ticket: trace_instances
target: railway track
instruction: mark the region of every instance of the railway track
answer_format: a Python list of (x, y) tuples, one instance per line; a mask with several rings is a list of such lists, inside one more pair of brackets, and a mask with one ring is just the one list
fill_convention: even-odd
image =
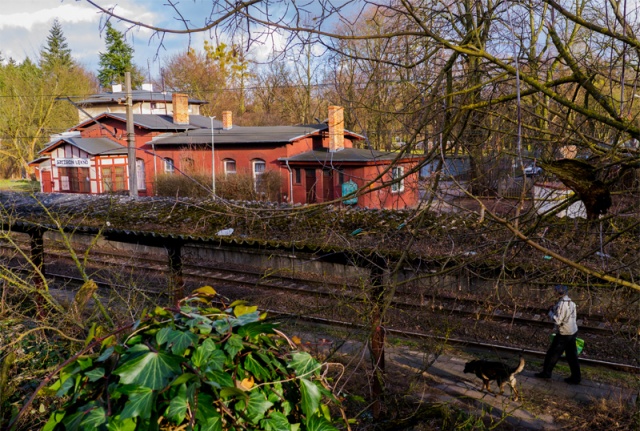
[[(332, 327), (348, 327), (363, 331), (367, 330), (352, 316), (363, 314), (369, 300), (361, 287), (323, 281), (298, 279), (286, 276), (273, 274), (266, 276), (262, 273), (232, 268), (219, 268), (213, 269), (202, 266), (183, 265), (183, 276), (188, 289), (206, 284), (214, 286), (218, 291), (228, 297), (247, 299), (272, 315), (311, 322)], [(394, 317), (385, 325), (388, 334), (401, 338), (416, 339), (446, 340), (450, 343), (501, 351), (525, 352), (535, 356), (544, 356), (546, 337), (539, 337), (538, 343), (531, 343), (532, 349), (516, 342), (512, 344), (498, 343), (473, 334), (449, 335), (445, 337), (428, 329), (440, 325), (462, 328), (469, 326), (488, 326), (488, 333), (527, 331), (546, 334), (551, 328), (544, 311), (536, 308), (523, 309), (516, 312), (499, 307), (486, 301), (440, 296), (424, 301), (409, 302), (405, 300), (396, 300), (391, 303), (389, 315)], [(135, 259), (134, 269), (125, 261), (131, 257), (109, 254), (91, 255), (91, 264), (97, 275), (102, 268), (113, 268), (114, 264), (127, 267), (124, 271), (142, 272), (146, 277), (159, 279), (157, 286), (166, 286), (167, 263), (156, 259)], [(609, 345), (606, 341), (614, 337), (633, 338), (633, 321), (611, 323), (599, 316), (586, 316), (580, 323), (581, 337), (588, 338), (591, 345)], [(610, 354), (598, 347), (598, 357), (581, 359), (592, 364), (638, 373), (637, 358), (624, 361), (612, 361), (618, 348), (614, 346)], [(59, 273), (48, 273), (53, 285), (65, 290), (73, 290), (83, 280), (76, 276)], [(61, 254), (49, 254), (47, 258), (47, 267), (68, 265), (68, 257)], [(115, 285), (112, 281), (95, 279), (104, 293), (113, 288), (124, 289), (128, 287)], [(163, 295), (167, 293), (159, 289), (146, 288), (145, 293), (153, 295)], [(417, 328), (415, 323), (424, 320), (424, 316), (430, 316), (431, 321)], [(313, 307), (294, 306), (313, 302)], [(347, 307), (346, 313), (337, 309)]]
[[(545, 351), (504, 345), (483, 341), (446, 336), (435, 335), (427, 332), (413, 331), (398, 329), (390, 326), (385, 329), (389, 336), (409, 340), (430, 340), (436, 342), (445, 342), (451, 345), (462, 346), (493, 352), (509, 352), (515, 355), (521, 353), (542, 359), (545, 355)], [(365, 325), (346, 320), (333, 319), (301, 313), (279, 308), (260, 308), (273, 318), (280, 319), (291, 319), (297, 321), (303, 321), (328, 328), (329, 331), (336, 328), (348, 328), (365, 334), (369, 330)], [(633, 364), (590, 358), (581, 357), (581, 362), (590, 365), (634, 373), (640, 372), (640, 367)], [(60, 274), (47, 274), (64, 285), (67, 292), (72, 291), (84, 283), (84, 279)], [(98, 283), (99, 290), (106, 291), (115, 288), (125, 288), (125, 286), (114, 286), (110, 284)], [(236, 286), (241, 283), (234, 280), (233, 284)], [(206, 275), (199, 275), (211, 281)], [(274, 289), (270, 283), (267, 288)], [(225, 277), (217, 280), (226, 280)], [(520, 319), (520, 324), (524, 321)], [(296, 289), (288, 289), (291, 291)]]
[[(266, 276), (264, 272), (252, 271), (244, 268), (236, 269), (227, 267), (214, 269), (202, 265), (185, 264), (182, 269), (184, 277), (194, 282), (199, 281), (229, 286), (251, 286), (255, 289), (263, 289), (317, 297), (330, 297), (339, 295), (352, 301), (368, 301), (361, 287), (323, 280), (313, 280), (272, 273)], [(524, 307), (514, 310), (507, 304), (499, 304), (476, 298), (461, 298), (441, 294), (417, 301), (410, 301), (401, 299), (392, 301), (394, 308), (449, 315), (467, 316), (476, 320), (491, 320), (542, 327), (548, 327), (547, 309), (532, 307)], [(613, 322), (601, 315), (578, 315), (578, 323), (582, 332), (609, 334), (613, 332), (634, 333), (640, 324), (640, 320), (631, 320), (620, 316)], [(168, 274), (166, 262), (151, 258), (136, 258), (136, 269), (157, 273)], [(97, 253), (91, 257), (93, 263), (104, 265), (123, 264), (121, 256), (105, 253)], [(58, 259), (66, 257), (63, 255), (57, 255)]]

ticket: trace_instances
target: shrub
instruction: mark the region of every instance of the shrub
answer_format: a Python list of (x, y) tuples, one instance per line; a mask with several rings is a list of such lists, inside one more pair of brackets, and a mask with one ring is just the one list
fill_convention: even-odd
[(226, 177), (216, 178), (216, 194), (224, 199), (243, 200), (256, 200), (257, 196), (258, 196), (255, 190), (254, 180), (251, 174), (236, 174), (234, 175), (227, 175)]
[(286, 348), (285, 337), (254, 308), (237, 301), (223, 310), (211, 307), (204, 298), (216, 293), (209, 286), (197, 290), (195, 295), (181, 301), (176, 308), (158, 308), (128, 330), (119, 342), (114, 335), (100, 340), (100, 351), (92, 355), (79, 355), (61, 370), (58, 380), (47, 389), (66, 399), (61, 408), (52, 413), (43, 430), (132, 430), (161, 429), (223, 430), (257, 429), (270, 430), (335, 430), (328, 406), (339, 407), (320, 372), (323, 366), (305, 352), (294, 351)]
[(257, 201), (255, 200), (271, 201), (275, 202), (280, 200), (282, 177), (278, 171), (272, 170), (263, 173), (257, 186), (251, 174), (242, 173), (218, 177), (216, 179), (216, 194), (221, 197), (227, 199)]
[[(225, 199), (242, 200), (256, 200), (279, 201), (280, 197), (282, 177), (278, 171), (267, 171), (261, 175), (259, 184), (256, 188), (252, 174), (216, 175), (216, 195)], [(157, 177), (155, 192), (158, 196), (205, 197), (211, 196), (211, 176), (200, 174), (192, 174), (188, 176), (177, 174), (164, 174)]]
[(158, 176), (155, 185), (155, 193), (159, 196), (201, 197), (207, 197), (211, 196), (211, 177), (203, 174), (192, 174), (188, 176), (177, 174), (163, 174)]

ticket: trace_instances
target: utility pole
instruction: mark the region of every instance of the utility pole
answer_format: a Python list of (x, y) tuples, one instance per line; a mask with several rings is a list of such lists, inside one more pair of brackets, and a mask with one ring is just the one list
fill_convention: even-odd
[(137, 199), (138, 195), (136, 168), (136, 152), (134, 128), (132, 100), (131, 77), (130, 72), (125, 72), (126, 100), (126, 125), (128, 149), (128, 160), (129, 182), (129, 190), (131, 198)]
[(212, 156), (212, 196), (214, 200), (216, 198), (215, 181), (215, 161), (214, 134), (214, 122), (215, 116), (211, 116), (210, 118), (211, 122), (211, 134)]

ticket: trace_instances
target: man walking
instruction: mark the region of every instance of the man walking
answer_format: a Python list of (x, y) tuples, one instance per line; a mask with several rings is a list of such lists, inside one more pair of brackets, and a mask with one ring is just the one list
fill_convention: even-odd
[(555, 335), (547, 352), (545, 358), (542, 372), (536, 373), (535, 377), (547, 379), (551, 378), (552, 371), (562, 354), (565, 353), (571, 372), (571, 376), (563, 380), (569, 384), (580, 384), (581, 378), (581, 374), (578, 359), (576, 340), (578, 328), (576, 321), (576, 304), (569, 298), (567, 285), (556, 285), (554, 288), (559, 298), (558, 302), (552, 306), (549, 312), (549, 316), (555, 323), (554, 331)]

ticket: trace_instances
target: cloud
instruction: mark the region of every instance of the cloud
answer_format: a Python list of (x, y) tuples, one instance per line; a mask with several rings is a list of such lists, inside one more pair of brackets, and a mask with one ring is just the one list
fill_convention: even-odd
[(5, 11), (0, 17), (0, 30), (12, 28), (23, 28), (29, 30), (34, 29), (42, 25), (46, 25), (47, 31), (49, 28), (49, 24), (55, 17), (62, 23), (98, 22), (99, 16), (94, 9), (79, 5), (73, 4), (63, 4), (54, 8), (48, 8), (36, 10), (8, 13)]
[[(99, 53), (106, 49), (103, 30), (106, 17), (97, 9), (84, 1), (68, 0), (0, 0), (2, 7), (0, 14), (0, 49), (2, 57), (20, 62), (28, 57), (35, 61), (46, 42), (54, 19), (58, 19), (73, 57), (94, 73), (98, 69)], [(185, 51), (189, 46), (202, 51), (204, 39), (212, 39), (212, 32), (195, 33), (190, 35), (180, 34), (157, 34), (148, 29), (135, 27), (112, 18), (113, 27), (125, 34), (126, 40), (134, 49), (134, 62), (145, 71), (148, 67), (155, 74), (163, 62), (171, 56)], [(115, 7), (114, 12), (123, 17), (161, 27), (184, 28), (184, 24), (179, 20), (176, 10), (159, 0), (116, 0), (99, 1), (104, 8)], [(211, 0), (184, 0), (178, 3), (180, 15), (192, 26), (201, 26), (211, 18)], [(268, 61), (268, 56), (275, 50), (281, 49), (285, 44), (284, 36), (277, 33), (267, 36), (268, 31), (258, 32), (253, 36), (259, 36), (259, 40), (252, 48), (253, 55), (260, 61)], [(222, 31), (218, 36), (228, 44), (230, 38)]]

